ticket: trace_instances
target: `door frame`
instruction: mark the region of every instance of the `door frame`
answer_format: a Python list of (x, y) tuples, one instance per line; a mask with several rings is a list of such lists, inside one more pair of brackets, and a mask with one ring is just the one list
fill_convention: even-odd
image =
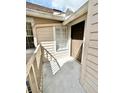
[[(74, 19), (72, 20), (72, 22), (69, 23), (69, 24), (67, 24), (67, 28), (69, 32), (69, 56), (71, 56), (71, 27), (73, 25), (81, 22), (81, 21), (85, 21), (85, 27), (84, 27), (84, 37), (83, 40), (85, 40), (85, 28), (86, 28), (86, 22), (87, 22), (87, 13), (85, 13), (85, 14), (78, 18), (76, 20)], [(83, 41), (84, 42), (84, 41)], [(83, 44), (84, 44), (84, 43)], [(83, 45), (84, 46), (84, 45)], [(82, 60), (82, 59), (81, 60)]]
[(84, 21), (79, 21), (79, 22), (70, 26), (71, 31), (70, 38), (70, 56), (72, 56), (72, 37), (71, 39), (72, 31), (72, 26), (79, 24), (82, 22), (84, 22), (84, 28), (82, 41), (82, 47), (81, 51), (82, 49), (81, 54), (81, 62), (78, 61), (77, 59), (78, 63), (80, 63), (81, 64), (82, 60), (83, 49), (84, 45), (84, 36), (86, 24), (86, 20), (82, 20)]

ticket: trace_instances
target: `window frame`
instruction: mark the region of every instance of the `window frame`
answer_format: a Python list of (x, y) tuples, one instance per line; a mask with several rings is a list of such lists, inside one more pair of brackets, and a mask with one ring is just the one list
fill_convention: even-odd
[[(69, 49), (69, 43), (68, 45), (69, 39), (69, 31), (68, 33), (67, 28), (68, 27), (64, 26), (60, 25), (62, 26), (55, 26), (54, 29), (55, 33), (54, 31), (55, 36), (54, 34), (55, 38), (55, 43), (56, 41), (55, 46), (55, 51), (58, 52), (65, 51)], [(57, 49), (57, 36), (56, 29), (60, 29), (60, 31), (63, 31), (64, 28), (65, 32), (67, 38), (65, 39), (67, 39), (65, 43), (66, 47), (65, 45), (65, 48)], [(63, 35), (63, 37), (64, 37), (64, 36)]]
[[(35, 48), (34, 41), (33, 31), (32, 24), (31, 22), (26, 22), (26, 45), (26, 49), (30, 49)], [(29, 33), (27, 30), (30, 30)], [(30, 25), (28, 28), (29, 23)], [(30, 43), (30, 41), (31, 41), (31, 42)], [(33, 43), (33, 44), (32, 45), (32, 43)]]

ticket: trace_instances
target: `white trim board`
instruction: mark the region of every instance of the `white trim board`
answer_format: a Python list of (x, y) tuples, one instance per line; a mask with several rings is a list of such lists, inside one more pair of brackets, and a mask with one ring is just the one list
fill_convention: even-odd
[(53, 23), (51, 24), (38, 24), (34, 26), (34, 28), (41, 27), (54, 26), (61, 26), (63, 24), (59, 23)]
[(31, 9), (28, 9), (27, 7), (26, 11), (26, 15), (31, 16), (43, 18), (52, 19), (62, 21), (64, 21), (64, 17), (53, 15), (54, 14), (44, 12)]
[(86, 20), (87, 18), (87, 13), (85, 13), (85, 14), (76, 19), (68, 24), (70, 26), (74, 25)]
[(69, 23), (79, 17), (85, 14), (88, 10), (88, 1), (82, 6), (73, 14), (67, 19), (63, 22), (63, 25), (65, 25)]

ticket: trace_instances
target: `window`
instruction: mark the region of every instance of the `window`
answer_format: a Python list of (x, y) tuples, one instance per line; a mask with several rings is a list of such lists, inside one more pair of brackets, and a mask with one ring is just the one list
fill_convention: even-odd
[(32, 30), (31, 23), (27, 22), (26, 23), (26, 49), (34, 48), (34, 43)]
[(56, 29), (56, 51), (59, 51), (68, 49), (68, 33), (66, 27), (56, 27), (55, 31)]

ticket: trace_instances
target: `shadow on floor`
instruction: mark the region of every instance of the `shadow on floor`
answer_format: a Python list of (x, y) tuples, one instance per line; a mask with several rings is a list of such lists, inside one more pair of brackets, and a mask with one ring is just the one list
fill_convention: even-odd
[(44, 63), (43, 68), (43, 93), (85, 93), (82, 87), (79, 82), (80, 74), (80, 64), (76, 62), (73, 60), (66, 62), (58, 72), (54, 75), (52, 73), (51, 67), (49, 63)]

